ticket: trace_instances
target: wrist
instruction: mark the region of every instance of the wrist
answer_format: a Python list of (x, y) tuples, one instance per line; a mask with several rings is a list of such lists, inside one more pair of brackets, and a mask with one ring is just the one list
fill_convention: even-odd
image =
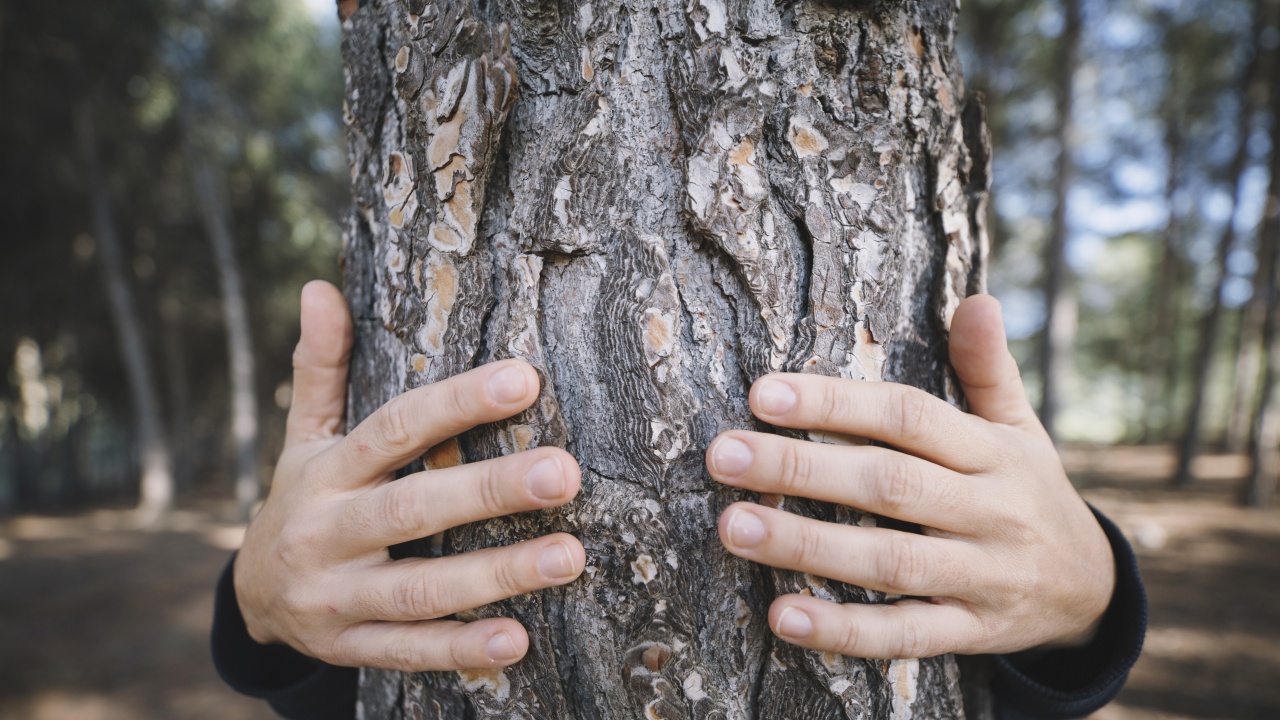
[(231, 575), (234, 597), (248, 636), (256, 643), (262, 645), (279, 644), (281, 639), (269, 631), (265, 624), (261, 622), (254, 610), (253, 603), (249, 601), (249, 589), (254, 585), (246, 578), (247, 566), (242, 561), (238, 552), (232, 559), (232, 570)]

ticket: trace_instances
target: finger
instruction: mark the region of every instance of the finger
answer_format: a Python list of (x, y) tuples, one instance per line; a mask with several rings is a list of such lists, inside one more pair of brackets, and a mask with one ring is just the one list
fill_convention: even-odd
[(364, 578), (356, 583), (345, 606), (340, 608), (347, 616), (363, 620), (408, 621), (433, 619), (468, 610), (503, 599), (570, 582), (577, 578), (585, 566), (585, 553), (579, 541), (571, 535), (560, 533), (506, 547), (481, 549), (462, 554), (437, 558), (404, 560), (368, 568)]
[(972, 556), (968, 546), (956, 540), (919, 535), (885, 528), (870, 528), (828, 523), (745, 502), (738, 502), (726, 509), (719, 521), (719, 535), (726, 548), (735, 555), (773, 567), (795, 570), (888, 593), (905, 595), (966, 597), (977, 569), (981, 566), (981, 558)]
[(340, 533), (354, 552), (365, 552), (424, 537), (468, 523), (519, 512), (563, 505), (575, 497), (581, 486), (580, 469), (572, 456), (560, 449), (547, 447), (476, 463), (413, 474), (362, 493), (346, 505), (339, 523)]
[(971, 527), (975, 519), (986, 515), (979, 493), (981, 486), (973, 480), (922, 459), (893, 450), (872, 446), (854, 447), (823, 444), (762, 433), (735, 431), (719, 435), (707, 449), (707, 466), (714, 480), (759, 492), (803, 497), (835, 503), (935, 528), (958, 531)]
[(765, 421), (784, 427), (833, 432), (878, 440), (960, 472), (982, 472), (994, 462), (990, 449), (997, 445), (980, 421), (922, 390), (892, 382), (854, 381), (808, 374), (774, 374), (762, 377), (754, 383), (749, 396), (750, 405), (755, 415)]
[(411, 390), (392, 399), (359, 424), (356, 428), (326, 453), (323, 465), (338, 485), (355, 486), (380, 479), (421, 456), (426, 450), (475, 426), (509, 417), (529, 407), (537, 397), (539, 386), (537, 374), (528, 364), (518, 360), (507, 360), (486, 365), (436, 383)]
[(518, 621), (504, 618), (495, 618), (466, 623), (444, 620), (407, 623), (363, 623), (346, 628), (334, 644), (329, 662), (346, 666), (369, 667), (408, 672), (447, 671), (501, 667), (513, 664), (524, 656), (528, 647), (528, 635)]
[(341, 433), (345, 409), (346, 388), (353, 331), (351, 317), (342, 293), (330, 283), (316, 280), (304, 285), (300, 301), (300, 338), (293, 355), (293, 393), (286, 424), (286, 444), (320, 438), (332, 437)]
[(903, 600), (887, 605), (838, 604), (794, 593), (780, 597), (770, 606), (769, 625), (779, 637), (791, 643), (815, 650), (853, 657), (883, 659), (920, 658), (956, 652), (979, 652), (982, 635), (980, 622), (970, 611), (955, 603), (933, 603), (915, 600)]
[(949, 344), (951, 361), (959, 379), (971, 412), (989, 421), (1016, 426), (1041, 427), (1027, 397), (1016, 361), (1009, 351), (999, 302), (991, 296), (977, 295), (964, 299), (957, 308), (951, 324)]

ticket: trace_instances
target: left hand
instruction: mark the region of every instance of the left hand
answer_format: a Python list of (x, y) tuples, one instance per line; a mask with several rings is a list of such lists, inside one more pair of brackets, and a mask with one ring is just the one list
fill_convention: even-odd
[(810, 649), (866, 658), (924, 657), (948, 653), (1008, 653), (1035, 647), (1080, 645), (1089, 642), (1113, 594), (1115, 569), (1110, 545), (1095, 517), (1068, 480), (1056, 450), (1027, 401), (1014, 358), (1008, 353), (998, 302), (986, 295), (962, 301), (951, 324), (950, 356), (972, 413), (967, 414), (923, 391), (894, 383), (849, 381), (805, 374), (774, 374), (756, 381), (749, 398), (754, 414), (773, 425), (867, 437), (898, 448), (830, 445), (741, 430), (723, 433), (707, 448), (707, 466), (716, 481), (759, 492), (808, 497), (920, 524), (923, 534), (826, 523), (744, 501), (729, 506), (720, 518), (719, 534), (729, 552), (750, 560), (913, 598), (880, 605), (838, 604), (795, 593), (777, 598), (769, 611), (770, 626), (780, 638)]

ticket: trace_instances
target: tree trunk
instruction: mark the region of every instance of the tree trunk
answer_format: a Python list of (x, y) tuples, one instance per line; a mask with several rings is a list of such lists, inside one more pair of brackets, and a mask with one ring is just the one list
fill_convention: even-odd
[(1244, 453), (1254, 435), (1252, 427), (1259, 390), (1259, 373), (1262, 365), (1266, 317), (1268, 313), (1268, 299), (1272, 293), (1273, 275), (1271, 271), (1277, 238), (1273, 234), (1269, 236), (1259, 231), (1256, 256), (1257, 264), (1252, 281), (1253, 293), (1242, 312), (1235, 362), (1234, 379), (1226, 433), (1226, 450), (1231, 453)]
[(135, 430), (141, 471), (139, 511), (143, 522), (153, 522), (171, 507), (173, 499), (173, 480), (171, 456), (164, 435), (155, 376), (144, 336), (141, 318), (135, 304), (128, 278), (123, 250), (117, 234), (107, 181), (102, 171), (99, 148), (91, 105), (87, 101), (80, 107), (76, 120), (78, 133), (85, 164), (87, 188), (101, 274), (110, 312), (118, 334), (122, 362), (126, 372), (135, 418)]
[(1057, 439), (1057, 418), (1059, 407), (1059, 384), (1070, 372), (1077, 323), (1078, 305), (1071, 271), (1065, 256), (1069, 220), (1067, 212), (1068, 198), (1074, 175), (1073, 148), (1073, 100), (1078, 52), (1082, 30), (1081, 0), (1063, 0), (1064, 27), (1058, 41), (1056, 64), (1056, 121), (1055, 134), (1058, 150), (1054, 183), (1055, 204), (1049, 237), (1044, 254), (1044, 289), (1045, 323), (1041, 334), (1040, 361), (1041, 388), (1040, 419), (1050, 437)]
[[(961, 717), (958, 667), (951, 657), (886, 662), (818, 655), (775, 640), (766, 625), (767, 604), (782, 591), (852, 602), (884, 602), (881, 594), (790, 572), (774, 572), (730, 556), (716, 540), (716, 519), (724, 506), (747, 495), (708, 480), (703, 451), (715, 434), (734, 427), (769, 429), (751, 417), (745, 397), (757, 376), (782, 370), (911, 383), (957, 401), (946, 363), (946, 328), (959, 299), (982, 288), (989, 147), (980, 106), (962, 107), (963, 85), (953, 51), (954, 1), (873, 2), (834, 6), (816, 2), (608, 0), (572, 5), (513, 0), (472, 5), (464, 0), (342, 0), (347, 110), (355, 205), (346, 231), (345, 283), (357, 325), (349, 421), (354, 423), (405, 388), (433, 382), (489, 360), (519, 356), (541, 372), (544, 393), (531, 410), (510, 421), (479, 429), (426, 454), (432, 468), (555, 443), (573, 453), (583, 468), (583, 496), (566, 508), (480, 523), (392, 550), (396, 555), (446, 553), (504, 544), (556, 529), (577, 533), (589, 553), (586, 574), (573, 584), (481, 608), (476, 616), (511, 615), (530, 627), (530, 656), (504, 671), (413, 674), (365, 671), (358, 712), (362, 718), (768, 718)], [(875, 523), (851, 509), (773, 496), (775, 505), (832, 521)]]
[[(1259, 375), (1264, 362), (1268, 359), (1264, 337), (1270, 299), (1273, 294), (1272, 284), (1277, 280), (1272, 269), (1275, 255), (1280, 249), (1280, 226), (1276, 225), (1276, 199), (1280, 189), (1280, 150), (1275, 143), (1280, 140), (1280, 131), (1275, 126), (1280, 120), (1280, 89), (1274, 76), (1277, 59), (1273, 49), (1257, 62), (1269, 63), (1271, 72), (1267, 74), (1267, 100), (1272, 120), (1268, 194), (1255, 245), (1256, 265), (1252, 280), (1252, 294), (1241, 314), (1240, 325), (1226, 435), (1226, 450), (1231, 453), (1252, 452), (1250, 445), (1258, 436), (1252, 422), (1256, 419), (1261, 386)], [(1259, 21), (1270, 31), (1274, 31), (1279, 21), (1280, 3), (1275, 0), (1262, 0)]]
[(212, 165), (197, 148), (189, 144), (187, 151), (195, 197), (212, 250), (219, 281), (227, 339), (231, 396), (231, 429), (236, 458), (235, 495), (240, 516), (246, 521), (259, 495), (257, 440), (259, 427), (254, 358), (246, 299), (235, 254), (235, 244), (231, 229), (230, 213), (221, 183)]
[[(1257, 396), (1250, 407), (1249, 438), (1250, 470), (1242, 490), (1242, 503), (1251, 507), (1267, 507), (1271, 501), (1280, 469), (1275, 461), (1280, 440), (1280, 425), (1274, 387), (1280, 375), (1280, 71), (1280, 54), (1273, 49), (1268, 54), (1268, 105), (1272, 117), (1268, 188), (1262, 220), (1258, 233), (1258, 246), (1268, 251), (1260, 257), (1258, 277), (1265, 278), (1264, 287), (1255, 287), (1255, 298), (1262, 297), (1265, 310), (1259, 347), (1263, 358), (1262, 378), (1259, 383)], [(1265, 5), (1273, 28), (1279, 21), (1280, 2), (1272, 0)]]
[(194, 484), (192, 456), (192, 423), (190, 379), (185, 338), (185, 326), (187, 319), (180, 294), (166, 278), (160, 297), (159, 307), (164, 336), (162, 342), (166, 390), (169, 399), (168, 408), (172, 431), (168, 435), (173, 458), (175, 484), (178, 494), (190, 490)]
[[(1144, 377), (1146, 404), (1143, 415), (1142, 441), (1147, 442), (1167, 440), (1176, 389), (1176, 373), (1170, 369), (1176, 365), (1177, 334), (1179, 326), (1182, 259), (1179, 250), (1182, 229), (1177, 200), (1185, 139), (1180, 125), (1182, 92), (1175, 63), (1171, 62), (1169, 87), (1165, 91), (1162, 113), (1165, 126), (1164, 143), (1167, 154), (1167, 170), (1164, 199), (1168, 214), (1161, 236), (1161, 255), (1158, 267), (1152, 278), (1150, 309), (1147, 340), (1144, 344), (1149, 354), (1151, 370)], [(1173, 52), (1166, 38), (1166, 51)]]
[(1253, 31), (1250, 54), (1240, 78), (1241, 106), (1238, 120), (1235, 152), (1229, 171), (1231, 189), (1232, 209), (1220, 234), (1215, 255), (1215, 267), (1218, 273), (1208, 309), (1202, 320), (1195, 357), (1191, 388), (1191, 396), (1183, 432), (1179, 445), (1179, 454), (1173, 478), (1174, 486), (1187, 486), (1194, 480), (1190, 467), (1200, 447), (1205, 396), (1214, 353), (1218, 348), (1218, 339), (1223, 302), (1222, 296), (1228, 277), (1227, 261), (1236, 239), (1235, 222), (1242, 203), (1240, 195), (1249, 158), (1248, 143), (1254, 111), (1257, 107), (1255, 87), (1259, 60), (1259, 45), (1264, 14), (1262, 0), (1255, 0)]

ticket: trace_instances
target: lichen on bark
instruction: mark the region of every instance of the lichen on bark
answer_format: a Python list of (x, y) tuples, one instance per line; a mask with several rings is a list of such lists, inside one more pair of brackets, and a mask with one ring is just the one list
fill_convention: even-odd
[[(372, 0), (342, 5), (353, 206), (346, 228), (346, 284), (357, 322), (350, 420), (356, 422), (395, 394), (503, 357), (526, 359), (543, 377), (543, 394), (530, 410), (429, 452), (421, 465), (439, 467), (554, 443), (577, 456), (583, 470), (583, 495), (564, 509), (497, 519), (392, 550), (404, 554), (454, 553), (563, 530), (580, 536), (589, 556), (585, 576), (573, 584), (477, 609), (475, 616), (512, 615), (530, 628), (529, 657), (504, 671), (410, 674), (363, 672), (359, 714), (366, 718), (917, 718), (962, 716), (959, 674), (951, 657), (888, 662), (815, 654), (774, 640), (766, 625), (767, 605), (778, 592), (794, 591), (845, 602), (885, 602), (883, 595), (819, 578), (764, 569), (728, 555), (716, 540), (716, 520), (722, 508), (746, 495), (709, 481), (702, 453), (713, 436), (732, 427), (772, 430), (752, 418), (745, 400), (751, 381), (773, 371), (811, 372), (853, 379), (909, 382), (957, 402), (945, 362), (946, 327), (958, 299), (981, 288), (989, 152), (978, 106), (967, 106), (953, 46), (955, 3), (728, 0)], [(877, 521), (854, 510), (776, 496), (766, 502), (815, 517), (865, 525)], [(858, 442), (851, 438), (812, 436), (818, 442)]]

